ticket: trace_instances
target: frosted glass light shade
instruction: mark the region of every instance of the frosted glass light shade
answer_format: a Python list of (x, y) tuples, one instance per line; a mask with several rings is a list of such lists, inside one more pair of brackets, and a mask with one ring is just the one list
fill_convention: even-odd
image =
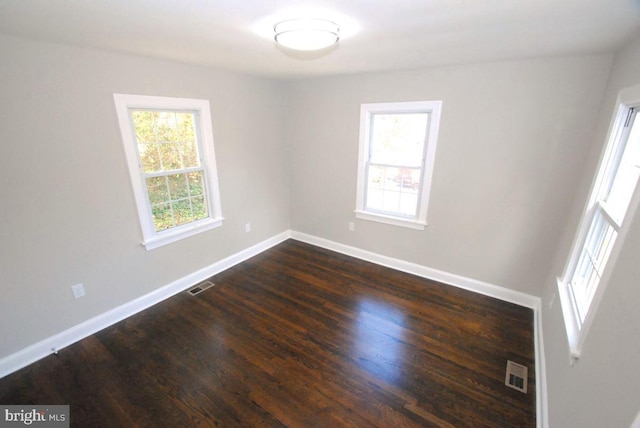
[(297, 50), (316, 50), (328, 47), (338, 42), (339, 38), (339, 26), (335, 23), (331, 21), (319, 19), (293, 19), (280, 22), (274, 26), (275, 38), (276, 42), (285, 47)]

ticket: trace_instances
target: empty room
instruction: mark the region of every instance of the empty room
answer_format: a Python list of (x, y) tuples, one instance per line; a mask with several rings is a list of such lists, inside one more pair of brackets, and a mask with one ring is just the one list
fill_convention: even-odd
[(300, 427), (640, 427), (640, 372), (636, 366), (640, 349), (640, 116), (640, 4), (637, 0), (407, 1), (117, 0), (107, 1), (1, 0), (0, 13), (0, 426), (157, 427), (221, 426)]

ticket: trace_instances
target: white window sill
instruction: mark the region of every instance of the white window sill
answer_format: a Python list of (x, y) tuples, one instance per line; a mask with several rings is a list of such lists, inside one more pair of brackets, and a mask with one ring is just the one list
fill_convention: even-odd
[(355, 213), (356, 217), (361, 219), (383, 223), (418, 230), (424, 230), (428, 223), (421, 221), (401, 218), (382, 214), (374, 213), (358, 210), (356, 210)]
[(568, 286), (559, 276), (557, 279), (558, 292), (560, 299), (564, 322), (568, 341), (570, 356), (570, 363), (573, 364), (580, 356), (582, 344), (584, 337), (584, 330), (577, 313), (577, 308), (576, 308)]
[(197, 234), (221, 226), (224, 219), (222, 216), (218, 218), (209, 218), (196, 222), (155, 234), (155, 235), (144, 240), (143, 244), (147, 250), (151, 250), (165, 245)]

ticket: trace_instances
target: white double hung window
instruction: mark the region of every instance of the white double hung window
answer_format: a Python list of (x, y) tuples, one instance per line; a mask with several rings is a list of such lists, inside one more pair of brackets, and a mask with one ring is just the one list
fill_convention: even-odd
[(577, 358), (585, 338), (586, 331), (593, 317), (614, 263), (617, 254), (618, 242), (625, 234), (625, 221), (635, 209), (639, 195), (635, 195), (640, 173), (640, 119), (637, 119), (637, 109), (621, 104), (610, 131), (609, 142), (605, 149), (591, 193), (564, 275), (558, 281), (559, 289), (572, 357)]
[(221, 225), (222, 221), (209, 104), (207, 100), (114, 94), (114, 98), (134, 192), (143, 236), (143, 243), (148, 250)]
[(364, 219), (417, 229), (424, 229), (427, 223), (427, 211), (436, 146), (440, 117), (441, 101), (363, 104), (361, 108), (360, 136), (356, 211), (356, 217)]

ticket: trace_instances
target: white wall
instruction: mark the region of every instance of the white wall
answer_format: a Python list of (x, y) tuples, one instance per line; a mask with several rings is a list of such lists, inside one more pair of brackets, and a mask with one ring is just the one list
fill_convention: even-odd
[[(562, 233), (571, 204), (571, 195), (577, 185), (610, 67), (611, 56), (539, 59), (441, 68), (404, 72), (311, 79), (290, 83), (287, 88), (287, 111), (291, 172), (291, 217), (292, 229), (385, 255), (539, 296), (556, 247), (557, 237)], [(423, 232), (355, 219), (353, 212), (355, 208), (360, 103), (410, 101), (416, 100), (444, 100), (428, 218), (429, 225)], [(356, 221), (356, 232), (348, 232), (348, 221)]]
[(640, 371), (637, 366), (640, 356), (640, 258), (640, 215), (636, 214), (607, 288), (579, 359), (573, 366), (569, 366), (569, 351), (559, 302), (557, 298), (555, 277), (562, 274), (570, 248), (597, 166), (598, 159), (605, 143), (608, 127), (616, 106), (616, 98), (620, 90), (640, 84), (640, 36), (615, 56), (605, 93), (581, 183), (577, 188), (575, 201), (546, 284), (543, 296), (543, 314), (550, 427), (629, 427), (640, 409)]
[[(279, 82), (208, 69), (142, 58), (2, 37), (0, 41), (0, 169), (0, 358), (106, 311), (288, 229), (289, 190), (282, 117), (282, 86)], [(222, 227), (151, 251), (144, 250), (113, 101), (113, 92), (210, 99), (214, 138), (218, 164), (223, 214), (226, 219)], [(84, 282), (88, 296), (74, 301), (69, 286)], [(252, 222), (252, 233), (244, 232), (244, 223)]]

